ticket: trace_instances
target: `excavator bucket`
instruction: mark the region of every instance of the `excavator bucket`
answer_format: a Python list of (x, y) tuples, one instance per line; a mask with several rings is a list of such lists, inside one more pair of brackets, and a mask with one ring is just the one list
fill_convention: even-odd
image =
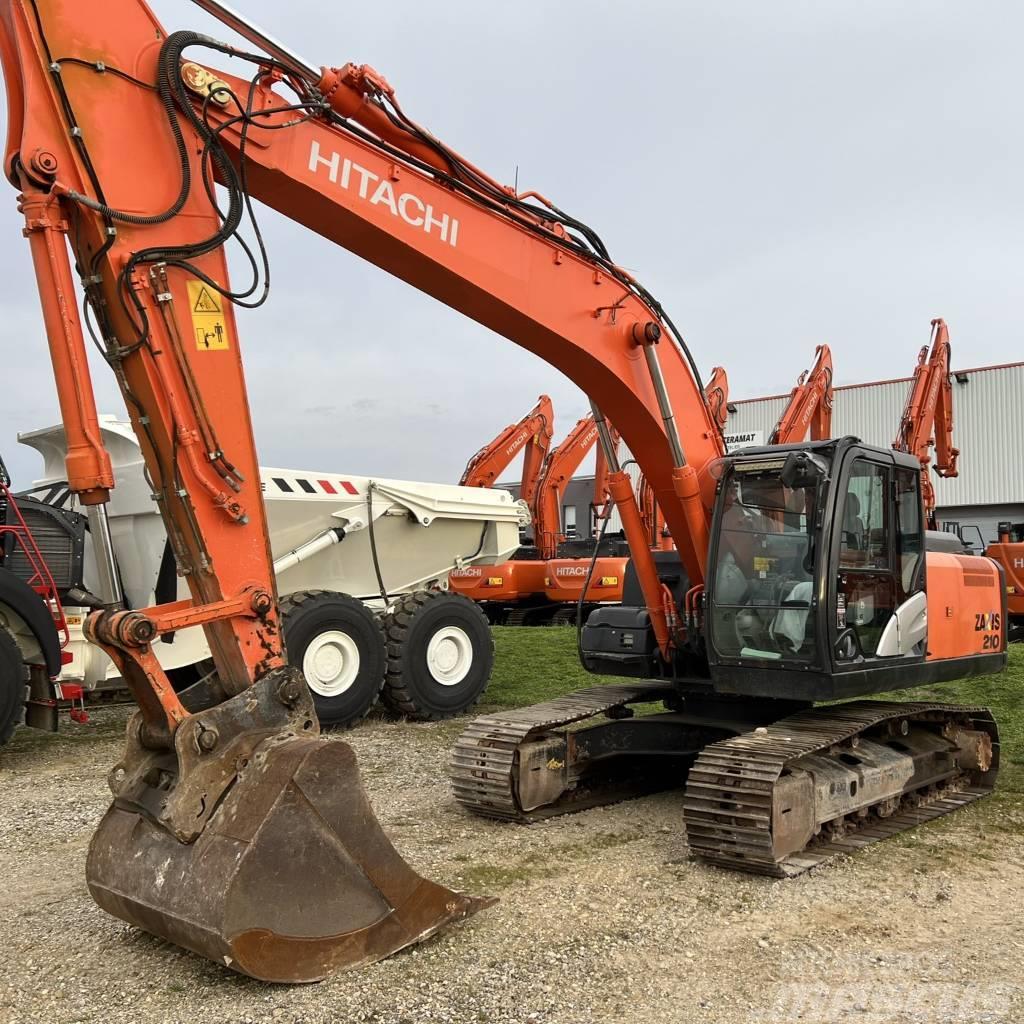
[(420, 877), (400, 856), (382, 831), (363, 791), (353, 750), (345, 743), (292, 735), (265, 740), (244, 763), (235, 781), (195, 841), (185, 844), (141, 811), (114, 800), (90, 844), (86, 878), (94, 899), (106, 911), (140, 928), (259, 980), (287, 983), (315, 982), (338, 970), (371, 963), (420, 940), (492, 902), (458, 893)]

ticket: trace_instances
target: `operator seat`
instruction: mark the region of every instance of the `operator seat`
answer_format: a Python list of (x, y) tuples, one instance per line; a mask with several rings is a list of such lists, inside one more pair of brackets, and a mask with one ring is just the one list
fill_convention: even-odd
[(865, 529), (863, 521), (860, 517), (860, 502), (858, 496), (851, 492), (847, 494), (844, 510), (842, 546), (852, 550), (864, 550)]

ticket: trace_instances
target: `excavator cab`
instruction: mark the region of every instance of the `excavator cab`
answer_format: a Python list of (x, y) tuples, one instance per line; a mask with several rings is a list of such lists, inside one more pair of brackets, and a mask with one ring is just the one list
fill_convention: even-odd
[[(1002, 658), (1002, 643), (994, 644), (1000, 613), (1000, 579), (991, 562), (962, 567), (941, 537), (924, 529), (919, 466), (913, 457), (864, 445), (851, 437), (797, 448), (755, 449), (723, 460), (712, 531), (705, 634), (709, 666), (716, 690), (755, 696), (820, 701), (910, 687), (947, 678), (948, 662), (930, 661), (931, 648), (955, 642), (963, 659)], [(959, 672), (973, 668), (962, 660)]]
[[(815, 702), (895, 690), (997, 669), (1006, 660), (999, 622), (1005, 618), (1004, 591), (998, 568), (988, 560), (963, 555), (952, 536), (925, 530), (919, 465), (915, 457), (845, 439), (750, 449), (723, 458), (715, 468), (718, 483), (708, 556), (709, 570), (699, 624), (668, 665), (660, 656), (634, 574), (628, 571), (622, 606), (594, 611), (583, 634), (583, 657), (592, 672), (671, 679), (685, 693), (714, 692), (793, 701)], [(677, 553), (664, 553), (656, 560), (659, 576), (683, 616), (688, 584)]]

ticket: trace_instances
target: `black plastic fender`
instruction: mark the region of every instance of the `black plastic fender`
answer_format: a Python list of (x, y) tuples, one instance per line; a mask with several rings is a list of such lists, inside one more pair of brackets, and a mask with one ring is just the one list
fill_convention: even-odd
[(36, 639), (44, 656), (48, 675), (54, 678), (61, 671), (61, 654), (59, 637), (51, 614), (42, 598), (23, 580), (8, 570), (0, 568), (0, 605), (6, 605), (23, 620)]

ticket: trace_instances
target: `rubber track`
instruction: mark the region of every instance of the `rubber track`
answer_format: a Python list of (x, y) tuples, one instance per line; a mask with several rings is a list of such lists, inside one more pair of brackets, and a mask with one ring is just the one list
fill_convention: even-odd
[[(945, 704), (856, 701), (845, 704), (815, 708), (781, 720), (767, 727), (711, 744), (699, 756), (688, 777), (684, 799), (684, 816), (690, 849), (699, 859), (736, 870), (782, 878), (793, 877), (829, 860), (951, 812), (992, 792), (998, 761), (998, 743), (994, 719), (987, 708)], [(968, 784), (949, 788), (927, 803), (913, 804), (904, 798), (904, 808), (885, 818), (866, 818), (861, 826), (837, 838), (820, 841), (777, 862), (772, 852), (771, 819), (773, 789), (784, 769), (798, 759), (848, 741), (852, 737), (887, 720), (925, 716), (934, 712), (965, 720), (968, 727), (988, 732), (993, 738), (993, 768), (981, 778), (964, 779)]]
[(549, 816), (542, 809), (529, 813), (521, 812), (515, 797), (517, 749), (520, 744), (552, 729), (569, 725), (630, 703), (661, 700), (674, 693), (670, 686), (649, 682), (639, 682), (634, 684), (597, 686), (572, 692), (556, 699), (518, 709), (487, 715), (474, 720), (457, 739), (449, 767), (449, 775), (457, 802), (473, 813), (490, 818), (527, 823)]

